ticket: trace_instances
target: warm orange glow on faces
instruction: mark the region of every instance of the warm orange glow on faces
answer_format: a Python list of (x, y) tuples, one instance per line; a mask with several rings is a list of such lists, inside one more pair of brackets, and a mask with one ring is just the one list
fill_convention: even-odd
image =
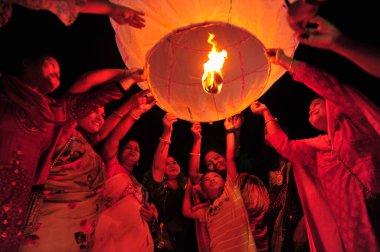
[(227, 53), (224, 49), (220, 52), (217, 51), (216, 43), (212, 41), (216, 35), (210, 33), (209, 36), (208, 41), (212, 46), (212, 48), (208, 55), (209, 60), (204, 64), (204, 73), (202, 77), (202, 83), (204, 91), (211, 94), (216, 94), (220, 93), (222, 87), (223, 81), (223, 76), (221, 71), (225, 60), (227, 57)]

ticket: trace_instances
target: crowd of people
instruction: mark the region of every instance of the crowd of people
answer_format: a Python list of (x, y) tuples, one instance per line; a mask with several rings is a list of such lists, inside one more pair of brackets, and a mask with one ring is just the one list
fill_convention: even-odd
[[(0, 73), (0, 251), (203, 251), (259, 251), (263, 252), (314, 251), (380, 251), (380, 109), (356, 89), (324, 70), (286, 55), (282, 48), (267, 48), (264, 54), (270, 63), (284, 67), (295, 81), (303, 84), (316, 94), (308, 109), (309, 123), (321, 134), (303, 139), (292, 139), (281, 122), (264, 103), (254, 100), (249, 109), (255, 115), (262, 117), (264, 142), (254, 143), (268, 146), (272, 160), (267, 167), (257, 167), (267, 171), (266, 178), (243, 170), (239, 143), (245, 119), (242, 112), (224, 119), (225, 146), (204, 146), (201, 122), (190, 122), (188, 129), (193, 138), (193, 143), (187, 143), (190, 150), (187, 164), (180, 164), (170, 147), (177, 117), (166, 112), (162, 119), (162, 130), (150, 166), (141, 180), (134, 175), (140, 168), (141, 147), (138, 140), (128, 137), (134, 123), (157, 104), (149, 89), (130, 93), (136, 83), (147, 81), (147, 69), (101, 69), (85, 73), (59, 97), (50, 96), (60, 85), (60, 63), (50, 55), (27, 57), (22, 61), (18, 74)], [(346, 36), (333, 24), (318, 14), (318, 7), (326, 1), (297, 1), (288, 4), (288, 20), (300, 44), (334, 52), (347, 58), (370, 75), (380, 78), (380, 51), (376, 46), (363, 44)], [(10, 21), (13, 5), (52, 12), (67, 26), (72, 24), (80, 13), (107, 15), (119, 24), (141, 29), (145, 26), (144, 13), (106, 1), (78, 1), (1, 1), (0, 6), (0, 29)], [(113, 112), (106, 113), (105, 106), (111, 102), (124, 99)]]

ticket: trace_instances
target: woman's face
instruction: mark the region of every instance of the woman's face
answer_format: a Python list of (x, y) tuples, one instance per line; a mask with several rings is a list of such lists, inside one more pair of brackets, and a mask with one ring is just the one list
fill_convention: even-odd
[(207, 152), (204, 158), (205, 163), (207, 168), (207, 170), (214, 171), (222, 171), (226, 170), (225, 163), (225, 158), (220, 154), (214, 151), (210, 151), (208, 152)]
[(321, 98), (315, 98), (311, 103), (309, 109), (309, 121), (312, 126), (317, 129), (324, 132), (327, 132), (327, 122), (326, 107), (325, 100)]
[(104, 111), (104, 107), (101, 107), (96, 110), (92, 111), (89, 115), (79, 120), (78, 121), (78, 125), (82, 128), (89, 133), (93, 134), (99, 132), (99, 131), (102, 127), (104, 124), (104, 115), (105, 117)]
[(47, 56), (49, 57), (44, 58), (41, 63), (40, 65), (32, 66), (28, 66), (29, 70), (33, 72), (32, 75), (34, 80), (33, 81), (35, 84), (38, 91), (43, 94), (48, 94), (52, 92), (58, 88), (60, 84), (60, 68), (58, 63), (54, 58)]
[(165, 172), (168, 178), (171, 179), (177, 178), (177, 177), (180, 173), (180, 167), (176, 160), (172, 157), (167, 157), (165, 165), (166, 165), (166, 169)]
[(130, 140), (125, 144), (123, 149), (120, 155), (120, 163), (129, 167), (134, 167), (137, 163), (139, 161), (140, 155), (140, 147), (138, 142), (133, 140)]

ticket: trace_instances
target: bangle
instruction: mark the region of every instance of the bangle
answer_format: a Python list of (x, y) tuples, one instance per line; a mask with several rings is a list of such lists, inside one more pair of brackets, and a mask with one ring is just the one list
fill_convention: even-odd
[(169, 140), (167, 140), (161, 137), (159, 137), (159, 141), (166, 144), (171, 144), (171, 141)]
[(194, 153), (190, 152), (189, 155), (192, 156), (201, 156), (201, 154), (199, 153)]
[(265, 127), (269, 122), (273, 121), (278, 122), (278, 119), (276, 118), (271, 118), (265, 121)]
[(121, 120), (124, 116), (119, 113), (118, 111), (114, 110), (112, 113), (119, 117)]
[(239, 128), (232, 128), (225, 130), (226, 135), (227, 134), (232, 133), (234, 133), (240, 130)]

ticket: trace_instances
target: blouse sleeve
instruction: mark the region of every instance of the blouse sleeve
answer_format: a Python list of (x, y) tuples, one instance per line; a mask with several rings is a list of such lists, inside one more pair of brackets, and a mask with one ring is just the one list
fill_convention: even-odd
[(109, 178), (119, 173), (124, 172), (124, 169), (119, 162), (117, 158), (118, 155), (117, 154), (115, 155), (105, 162), (107, 177), (108, 178)]
[(24, 7), (35, 10), (48, 10), (54, 14), (67, 26), (71, 25), (75, 21), (79, 14), (81, 9), (87, 2), (87, 0), (44, 0), (40, 1), (30, 0), (9, 0), (6, 2), (17, 4)]
[(277, 131), (276, 133), (270, 134), (267, 133), (265, 136), (266, 140), (276, 149), (276, 151), (289, 161), (302, 164), (303, 165), (314, 165), (315, 159), (315, 152), (312, 147), (302, 142), (302, 140), (289, 140), (286, 134), (282, 131)]
[(111, 83), (113, 84), (103, 85), (93, 91), (85, 92), (86, 93), (72, 95), (72, 94), (66, 96), (67, 102), (67, 111), (68, 117), (67, 121), (68, 123), (76, 121), (86, 116), (98, 108), (103, 106), (111, 101), (119, 99), (123, 96), (123, 92), (121, 88), (118, 83)]
[(355, 104), (350, 95), (349, 95), (344, 87), (344, 84), (332, 75), (326, 71), (320, 69), (307, 64), (303, 62), (299, 62), (296, 68), (294, 73), (292, 73), (294, 80), (303, 83), (312, 90), (319, 95), (325, 99), (330, 101), (341, 107), (345, 107), (345, 109), (356, 109), (352, 107)]

